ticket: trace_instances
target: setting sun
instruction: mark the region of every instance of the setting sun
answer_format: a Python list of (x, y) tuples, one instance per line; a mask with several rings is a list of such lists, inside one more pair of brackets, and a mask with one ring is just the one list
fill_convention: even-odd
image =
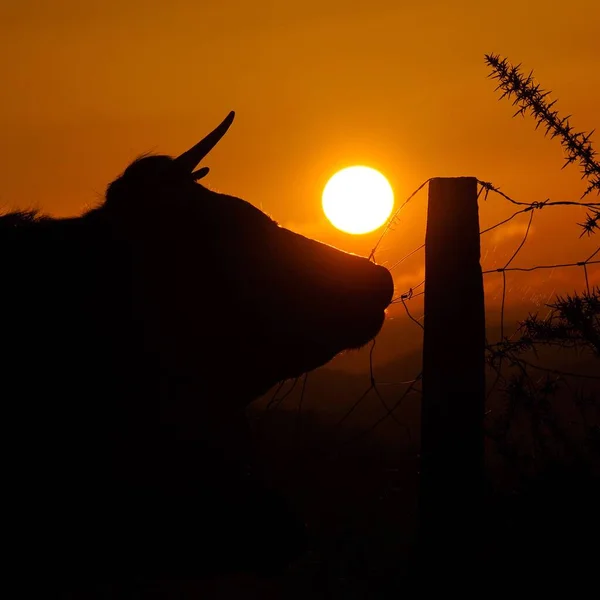
[(371, 232), (384, 224), (391, 214), (394, 203), (394, 195), (390, 184), (382, 174), (374, 169), (364, 166), (353, 166), (344, 169), (333, 175), (324, 188), (322, 199), (324, 213), (335, 227), (348, 233), (361, 234)]

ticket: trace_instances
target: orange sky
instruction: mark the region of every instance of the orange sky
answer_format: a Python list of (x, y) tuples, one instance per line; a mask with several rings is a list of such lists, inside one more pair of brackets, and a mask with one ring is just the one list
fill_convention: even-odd
[[(284, 225), (354, 252), (368, 253), (378, 234), (359, 237), (334, 232), (322, 216), (320, 195), (327, 178), (340, 167), (361, 162), (384, 171), (401, 201), (427, 177), (469, 175), (491, 181), (520, 200), (578, 199), (584, 187), (575, 166), (561, 171), (563, 151), (557, 141), (546, 139), (530, 119), (513, 119), (509, 102), (500, 102), (483, 60), (484, 53), (495, 52), (534, 70), (543, 87), (552, 90), (562, 114), (572, 114), (575, 128), (588, 131), (600, 125), (599, 42), (600, 4), (595, 0), (574, 0), (558, 11), (547, 2), (506, 0), (501, 3), (431, 1), (406, 3), (395, 0), (296, 0), (276, 1), (152, 0), (0, 0), (0, 159), (2, 179), (1, 208), (36, 206), (55, 215), (72, 215), (97, 202), (108, 183), (138, 154), (149, 151), (177, 154), (211, 129), (233, 108), (238, 112), (235, 124), (207, 163), (212, 171), (205, 184), (250, 200)], [(568, 262), (588, 257), (600, 243), (598, 236), (579, 240), (580, 209), (558, 209), (537, 214), (528, 244), (518, 264)], [(390, 264), (422, 242), (426, 195), (417, 197), (384, 245), (379, 258)], [(484, 268), (497, 266), (518, 244), (527, 216), (508, 229), (483, 240)], [(483, 227), (511, 213), (509, 205), (496, 196), (480, 206)], [(541, 277), (547, 289), (581, 287), (583, 277), (579, 269), (574, 273)], [(395, 271), (399, 287), (419, 278), (423, 263), (422, 254)], [(600, 270), (590, 269), (592, 282), (600, 282)]]

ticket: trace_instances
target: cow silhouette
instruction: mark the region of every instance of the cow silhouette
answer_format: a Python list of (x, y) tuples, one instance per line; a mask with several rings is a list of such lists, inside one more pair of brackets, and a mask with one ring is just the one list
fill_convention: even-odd
[(249, 404), (275, 384), (321, 366), (343, 350), (361, 347), (378, 334), (393, 293), (392, 278), (386, 268), (287, 230), (245, 200), (212, 191), (199, 183), (209, 170), (198, 165), (230, 127), (233, 112), (211, 134), (177, 158), (147, 155), (136, 160), (108, 187), (103, 203), (78, 217), (57, 219), (30, 212), (13, 212), (0, 217), (2, 331), (0, 361), (6, 446), (5, 475), (5, 535), (17, 566), (26, 568), (29, 578), (94, 578), (140, 575), (186, 577), (215, 570), (281, 568), (301, 545), (302, 524), (289, 517), (277, 498), (246, 477), (244, 458), (248, 439), (244, 411)]

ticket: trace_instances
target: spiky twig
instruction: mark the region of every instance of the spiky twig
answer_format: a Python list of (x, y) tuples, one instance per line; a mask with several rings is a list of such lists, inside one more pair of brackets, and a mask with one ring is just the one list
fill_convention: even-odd
[[(505, 58), (493, 54), (485, 55), (486, 62), (492, 69), (491, 77), (499, 81), (498, 89), (503, 92), (501, 97), (514, 98), (513, 103), (518, 109), (514, 116), (523, 115), (528, 111), (537, 122), (536, 129), (543, 124), (551, 137), (558, 137), (567, 157), (564, 167), (572, 163), (578, 162), (581, 168), (582, 176), (589, 184), (583, 194), (582, 198), (594, 191), (600, 194), (600, 164), (596, 158), (597, 154), (590, 141), (594, 131), (587, 133), (574, 131), (569, 121), (570, 116), (560, 117), (557, 110), (553, 108), (557, 100), (549, 101), (549, 91), (543, 90), (533, 77), (533, 71), (526, 75), (520, 70), (520, 65), (513, 65)], [(580, 224), (588, 235), (594, 232), (599, 228), (600, 212), (595, 209), (588, 213), (585, 223)]]
[(600, 286), (580, 295), (561, 297), (559, 296), (554, 304), (548, 305), (552, 311), (546, 319), (541, 319), (536, 315), (529, 316), (521, 325), (521, 331), (524, 338), (536, 343), (566, 347), (586, 348), (600, 358)]

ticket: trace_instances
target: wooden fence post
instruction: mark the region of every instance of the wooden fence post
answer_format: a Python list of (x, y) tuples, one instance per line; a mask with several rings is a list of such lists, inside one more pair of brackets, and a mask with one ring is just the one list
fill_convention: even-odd
[(431, 574), (443, 570), (469, 569), (481, 554), (480, 540), (484, 476), (484, 445), (483, 428), (485, 393), (484, 349), (485, 345), (485, 321), (483, 283), (481, 266), (477, 187), (477, 179), (472, 177), (436, 178), (429, 183), (425, 270), (425, 301), (421, 430), (421, 463), (419, 509), (419, 554), (422, 566)]

